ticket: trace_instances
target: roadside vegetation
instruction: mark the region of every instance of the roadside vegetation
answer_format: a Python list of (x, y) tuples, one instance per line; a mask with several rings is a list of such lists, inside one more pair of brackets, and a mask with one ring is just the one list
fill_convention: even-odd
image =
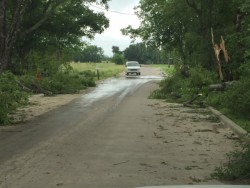
[(101, 80), (112, 77), (118, 77), (125, 69), (124, 65), (115, 65), (117, 64), (110, 62), (106, 61), (102, 63), (73, 63), (75, 62), (70, 63), (70, 65), (74, 70), (78, 72), (85, 71), (87, 70), (92, 72), (95, 73), (94, 79), (97, 80), (98, 80), (98, 76), (97, 74), (99, 71), (99, 79)]
[(0, 112), (0, 125), (5, 125), (11, 123), (11, 119), (9, 118), (9, 114), (13, 112), (19, 107), (28, 104), (28, 97), (31, 95), (41, 93), (48, 96), (59, 94), (69, 94), (76, 93), (87, 88), (96, 86), (96, 81), (98, 80), (97, 67), (99, 71), (99, 80), (117, 76), (123, 72), (124, 66), (120, 65), (116, 65), (113, 63), (104, 62), (106, 63), (74, 63), (64, 64), (60, 66), (59, 70), (39, 73), (37, 72), (30, 72), (23, 75), (15, 75), (11, 72), (7, 72), (3, 73), (0, 77), (0, 103), (1, 107)]
[[(72, 1), (39, 1), (41, 0), (25, 1), (2, 1), (0, 15), (0, 112), (0, 125), (4, 125), (10, 123), (9, 114), (16, 110), (19, 106), (27, 104), (29, 95), (39, 93), (43, 93), (46, 95), (50, 95), (66, 93), (74, 93), (87, 87), (95, 86), (95, 81), (96, 73), (91, 70), (76, 71), (67, 63), (73, 60), (82, 49), (86, 49), (85, 55), (90, 55), (93, 51), (100, 55), (103, 50), (91, 46), (82, 40), (83, 37), (89, 38), (93, 38), (96, 33), (102, 33), (109, 24), (109, 20), (101, 13), (97, 13), (90, 9), (87, 1), (82, 1), (78, 0)], [(97, 3), (101, 6), (107, 6), (107, 0), (94, 0), (93, 3)], [(99, 60), (99, 56), (95, 60)]]
[(250, 166), (249, 162), (250, 154), (250, 146), (248, 145), (244, 145), (242, 148), (242, 150), (235, 151), (228, 154), (227, 155), (228, 162), (222, 166), (216, 168), (214, 174), (213, 172), (212, 177), (218, 178), (224, 180), (232, 181), (236, 181), (239, 184), (245, 184), (249, 185), (250, 181), (249, 182), (250, 176), (249, 170)]
[[(154, 1), (141, 0), (137, 10), (137, 14), (142, 21), (140, 27), (135, 29), (130, 26), (122, 30), (124, 35), (128, 35), (132, 38), (140, 37), (147, 46), (152, 46), (161, 50), (161, 54), (165, 50), (166, 63), (174, 63), (175, 69), (172, 75), (160, 83), (160, 89), (152, 93), (151, 97), (163, 99), (169, 101), (182, 103), (186, 106), (197, 107), (201, 107), (212, 106), (220, 111), (240, 125), (247, 131), (250, 132), (250, 47), (250, 2), (247, 0), (230, 0), (226, 3), (223, 1), (184, 0)], [(215, 174), (217, 178), (231, 180), (240, 180), (244, 179), (250, 181), (250, 151), (249, 147), (244, 147), (243, 151), (237, 151), (229, 155), (229, 162), (226, 166), (218, 167)]]
[(171, 64), (167, 65), (169, 64), (152, 64), (151, 66), (153, 67), (160, 68), (162, 72), (163, 71), (166, 75), (168, 77), (170, 77), (174, 75), (175, 74), (175, 70), (176, 70), (174, 65), (169, 65)]
[[(179, 102), (185, 105), (198, 107), (213, 106), (232, 119), (250, 133), (250, 37), (250, 0), (213, 1), (195, 0), (179, 0), (155, 1), (141, 0), (136, 13), (142, 22), (140, 27), (135, 29), (130, 26), (122, 30), (124, 35), (128, 35), (133, 39), (140, 37), (142, 43), (132, 44), (122, 52), (117, 46), (112, 46), (113, 58), (106, 57), (102, 49), (96, 46), (90, 45), (83, 41), (83, 37), (92, 39), (96, 33), (101, 33), (109, 26), (109, 20), (101, 13), (94, 12), (89, 6), (89, 2), (96, 3), (101, 6), (108, 8), (108, 0), (75, 1), (41, 1), (37, 0), (31, 1), (25, 0), (21, 1), (2, 1), (0, 15), (0, 126), (10, 123), (9, 114), (16, 110), (19, 106), (27, 104), (29, 95), (36, 93), (42, 93), (49, 95), (68, 93), (75, 93), (87, 87), (95, 86), (96, 80), (119, 75), (124, 69), (123, 63), (127, 60), (136, 60), (143, 64), (150, 64), (154, 66), (161, 66), (156, 64), (170, 64), (164, 70), (169, 77), (160, 83), (160, 89), (152, 93), (152, 97), (164, 99), (175, 102)], [(229, 166), (218, 168), (216, 177), (226, 179), (249, 179), (250, 167), (249, 147), (245, 147), (242, 151), (231, 155)], [(109, 61), (113, 63), (100, 63)]]

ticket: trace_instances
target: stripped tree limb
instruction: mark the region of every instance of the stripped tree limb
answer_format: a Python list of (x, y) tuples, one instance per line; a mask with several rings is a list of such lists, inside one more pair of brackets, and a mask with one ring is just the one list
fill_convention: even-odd
[(221, 50), (219, 46), (216, 44), (215, 45), (214, 38), (213, 30), (211, 27), (211, 31), (212, 41), (213, 47), (217, 62), (217, 66), (219, 73), (220, 79), (222, 82), (224, 78), (223, 77), (221, 66), (220, 59), (219, 60), (219, 55)]

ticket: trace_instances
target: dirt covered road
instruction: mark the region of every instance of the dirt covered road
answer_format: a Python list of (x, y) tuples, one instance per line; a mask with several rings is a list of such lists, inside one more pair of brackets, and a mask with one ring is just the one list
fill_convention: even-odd
[(159, 100), (148, 99), (149, 93), (158, 88), (158, 79), (148, 80), (144, 77), (132, 79), (123, 78), (103, 82), (95, 91), (81, 96), (54, 111), (50, 111), (22, 125), (9, 129), (1, 129), (0, 136), (0, 187), (7, 188), (31, 188), (58, 187), (77, 188), (81, 187), (92, 188), (133, 188), (139, 186), (185, 184), (223, 184), (209, 177), (215, 167), (226, 161), (225, 154), (237, 148), (237, 143), (234, 139), (232, 131), (220, 123), (217, 118), (205, 109), (190, 109), (178, 104), (172, 104)]

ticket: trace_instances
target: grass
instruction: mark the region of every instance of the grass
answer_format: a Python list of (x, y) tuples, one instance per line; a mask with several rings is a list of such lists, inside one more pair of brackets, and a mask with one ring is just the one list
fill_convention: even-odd
[(214, 107), (224, 115), (230, 119), (238, 125), (249, 133), (250, 133), (250, 119), (248, 118), (240, 117), (234, 114), (228, 109), (220, 107)]
[[(75, 63), (73, 62), (69, 64), (73, 67), (73, 69), (76, 71), (80, 71), (78, 72), (90, 70), (91, 71), (96, 72), (96, 76), (97, 75), (97, 71), (99, 71), (99, 79), (102, 80), (111, 77), (116, 77), (122, 73), (125, 69), (124, 65), (115, 65), (117, 64), (106, 62), (108, 63)], [(96, 78), (97, 80), (97, 77)]]
[(154, 67), (159, 68), (169, 76), (173, 75), (175, 71), (175, 66), (174, 65), (160, 64), (153, 64), (150, 66)]
[(248, 132), (249, 134), (250, 132), (250, 120), (244, 118), (238, 117), (237, 116), (230, 113), (223, 113), (238, 125)]

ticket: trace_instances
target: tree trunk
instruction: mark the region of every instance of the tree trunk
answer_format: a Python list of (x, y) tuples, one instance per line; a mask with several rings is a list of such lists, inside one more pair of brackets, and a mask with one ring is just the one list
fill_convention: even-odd
[[(0, 62), (1, 67), (0, 68), (0, 74), (11, 66), (11, 60), (14, 48), (14, 46), (20, 32), (20, 28), (22, 19), (27, 2), (27, 0), (20, 0), (16, 2), (18, 3), (17, 4), (13, 13), (12, 20), (9, 29), (6, 33), (4, 38), (3, 39), (3, 44), (0, 56), (1, 57)], [(2, 27), (5, 28), (7, 23), (6, 24), (5, 16), (2, 20), (3, 22)], [(7, 4), (3, 2), (1, 2), (4, 6), (5, 5)], [(2, 9), (6, 10), (6, 6)], [(5, 32), (4, 29), (3, 32)], [(1, 11), (0, 13), (1, 15)]]
[(6, 8), (6, 4), (7, 0), (0, 0), (0, 62), (1, 64), (2, 54), (5, 44), (5, 33), (6, 35), (5, 31), (6, 27), (5, 29), (5, 22)]
[(200, 19), (200, 26), (202, 35), (202, 39), (203, 49), (205, 56), (206, 60), (207, 60), (204, 65), (205, 67), (211, 69), (213, 66), (214, 65), (213, 60), (213, 50), (211, 46), (212, 46), (210, 40), (211, 36), (210, 33), (212, 25), (212, 14), (214, 2), (213, 0), (201, 0), (201, 7), (202, 13)]

